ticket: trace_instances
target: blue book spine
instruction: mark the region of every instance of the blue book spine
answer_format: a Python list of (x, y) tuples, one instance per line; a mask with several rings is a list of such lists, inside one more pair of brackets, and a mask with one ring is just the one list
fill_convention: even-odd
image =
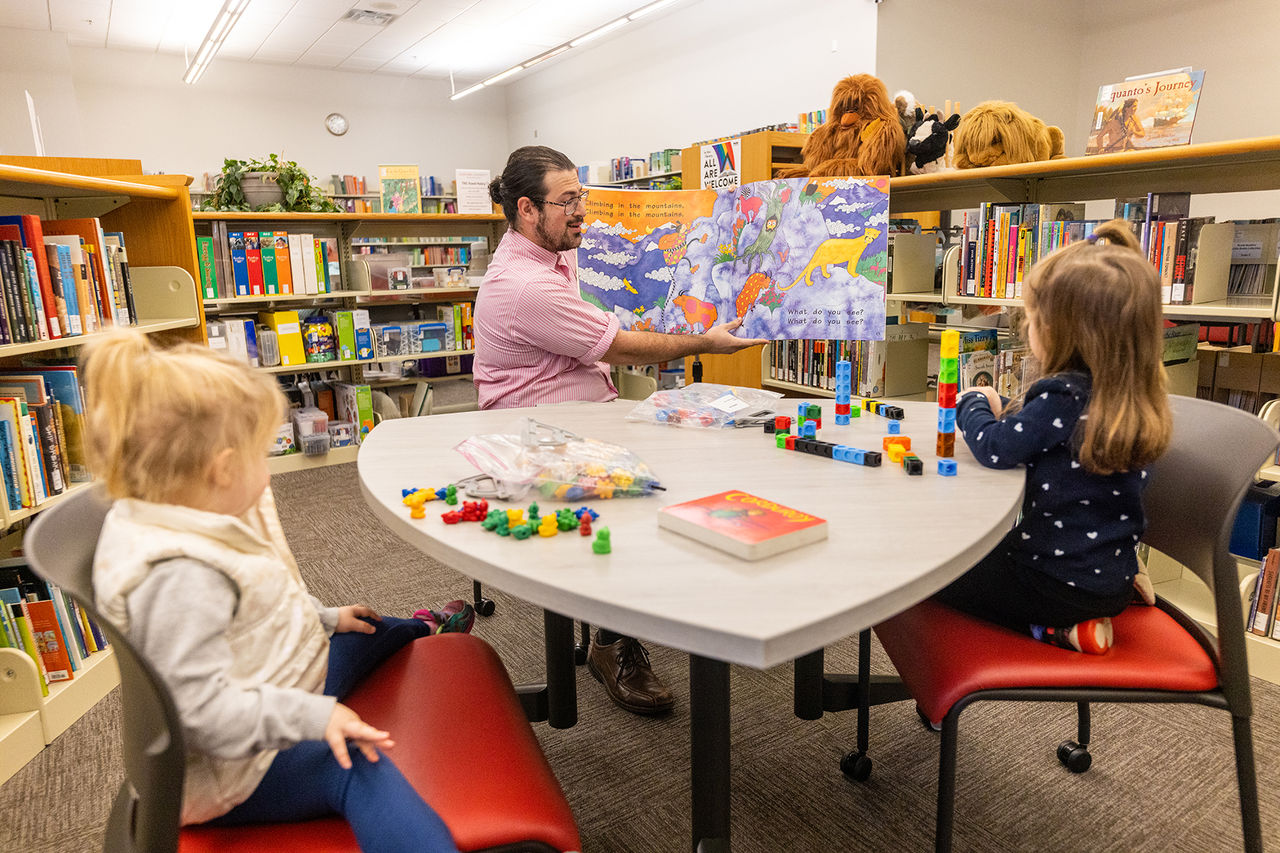
[(47, 247), (54, 249), (68, 315), (69, 333), (73, 335), (83, 335), (83, 327), (70, 248), (62, 243)]
[(0, 420), (0, 469), (2, 469), (8, 507), (12, 512), (22, 508), (21, 494), (16, 465), (16, 451), (9, 421)]
[(256, 326), (254, 320), (250, 319), (243, 320), (245, 332), (245, 338), (250, 366), (256, 367), (260, 365), (258, 349)]
[(62, 597), (71, 626), (72, 635), (80, 650), (82, 658), (88, 658), (90, 654), (87, 643), (84, 638), (82, 626), (79, 620), (78, 606), (72, 597), (60, 589), (59, 593)]
[(250, 296), (250, 290), (244, 232), (228, 232), (233, 278), (236, 296)]

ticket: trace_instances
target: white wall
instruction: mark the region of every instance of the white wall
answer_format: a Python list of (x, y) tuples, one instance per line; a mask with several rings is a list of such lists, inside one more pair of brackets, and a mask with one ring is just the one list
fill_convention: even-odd
[[(446, 81), (216, 60), (195, 87), (181, 82), (186, 63), (180, 56), (68, 46), (63, 36), (0, 28), (0, 151), (12, 154), (33, 154), (22, 87), (31, 88), (43, 128), (47, 155), (139, 158), (148, 171), (192, 174), (217, 173), (225, 157), (250, 158), (282, 151), (327, 184), (331, 173), (364, 175), (373, 182), (378, 163), (417, 163), (421, 173), (452, 180), (455, 168), (501, 168), (508, 153), (505, 91), (498, 87), (452, 103)], [(349, 118), (350, 130), (342, 137), (331, 136), (322, 125), (325, 115), (337, 111)]]
[(1010, 100), (1047, 123), (1063, 129), (1068, 154), (1082, 154), (1089, 111), (1080, 116), (1075, 100), (1081, 65), (1081, 44), (1086, 21), (1077, 3), (1028, 3), (1023, 0), (885, 0), (879, 7), (876, 71), (892, 93), (903, 88), (911, 91), (922, 104), (943, 107), (946, 100), (959, 103), (961, 113), (986, 100)]
[[(457, 102), (450, 102), (448, 82), (382, 75), (216, 60), (194, 87), (181, 82), (185, 63), (179, 56), (71, 48), (73, 79), (85, 128), (110, 127), (110, 133), (96, 134), (92, 153), (104, 156), (129, 155), (141, 158), (146, 169), (194, 174), (219, 171), (224, 157), (243, 159), (281, 151), (326, 183), (332, 173), (364, 175), (373, 183), (379, 163), (417, 163), (421, 173), (451, 179), (456, 168), (500, 168), (508, 152), (504, 93), (500, 90), (487, 91)], [(323, 126), (324, 117), (335, 110), (346, 116), (351, 127), (343, 137), (332, 136)]]
[(509, 145), (545, 144), (563, 151), (574, 161), (606, 160), (621, 155), (647, 155), (650, 150), (687, 146), (697, 141), (795, 119), (799, 112), (827, 107), (833, 83), (850, 74), (873, 72), (876, 52), (875, 3), (868, 0), (685, 0), (651, 22), (640, 20), (602, 44), (571, 53), (548, 68), (508, 84)]
[(15, 155), (35, 155), (36, 151), (24, 90), (30, 92), (37, 109), (47, 154), (62, 153), (66, 150), (55, 147), (61, 145), (80, 151), (83, 143), (78, 107), (70, 74), (70, 60), (65, 35), (0, 28), (0, 153)]

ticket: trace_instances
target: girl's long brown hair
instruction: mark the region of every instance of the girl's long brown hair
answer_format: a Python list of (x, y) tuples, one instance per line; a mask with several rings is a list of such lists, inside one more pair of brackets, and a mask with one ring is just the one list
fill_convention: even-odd
[(1090, 472), (1105, 474), (1136, 469), (1156, 460), (1167, 448), (1171, 435), (1171, 418), (1162, 363), (1163, 325), (1159, 280), (1154, 268), (1141, 254), (1137, 240), (1124, 220), (1113, 220), (1099, 226), (1089, 240), (1073, 243), (1050, 255), (1032, 268), (1026, 281), (1025, 298), (1029, 321), (1036, 324), (1045, 375), (1075, 370), (1089, 372), (1093, 378), (1090, 402), (1076, 433), (1079, 461)]

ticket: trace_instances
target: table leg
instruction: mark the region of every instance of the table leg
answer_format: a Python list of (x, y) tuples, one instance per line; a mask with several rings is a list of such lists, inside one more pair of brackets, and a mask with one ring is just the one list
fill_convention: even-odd
[(554, 728), (569, 728), (577, 723), (576, 692), (576, 675), (573, 656), (574, 634), (573, 620), (544, 609), (545, 662), (547, 678), (548, 702), (548, 724)]
[(692, 804), (692, 850), (705, 852), (730, 850), (730, 799), (729, 664), (690, 654), (691, 770)]

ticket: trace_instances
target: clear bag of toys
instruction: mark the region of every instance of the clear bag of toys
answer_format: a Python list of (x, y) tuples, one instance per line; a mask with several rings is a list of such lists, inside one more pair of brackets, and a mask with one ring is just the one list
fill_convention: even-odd
[(519, 435), (499, 434), (473, 436), (462, 441), (454, 448), (482, 473), (474, 479), (478, 483), (487, 481), (484, 494), (467, 486), (468, 495), (519, 500), (533, 488), (544, 499), (571, 501), (645, 496), (664, 489), (646, 463), (629, 450), (618, 445), (579, 436), (566, 430), (524, 417), (519, 423)]
[(783, 396), (778, 392), (709, 383), (695, 383), (681, 388), (657, 391), (636, 405), (627, 416), (626, 420), (656, 423), (691, 428), (722, 428), (760, 424), (762, 419), (776, 415), (776, 402)]

